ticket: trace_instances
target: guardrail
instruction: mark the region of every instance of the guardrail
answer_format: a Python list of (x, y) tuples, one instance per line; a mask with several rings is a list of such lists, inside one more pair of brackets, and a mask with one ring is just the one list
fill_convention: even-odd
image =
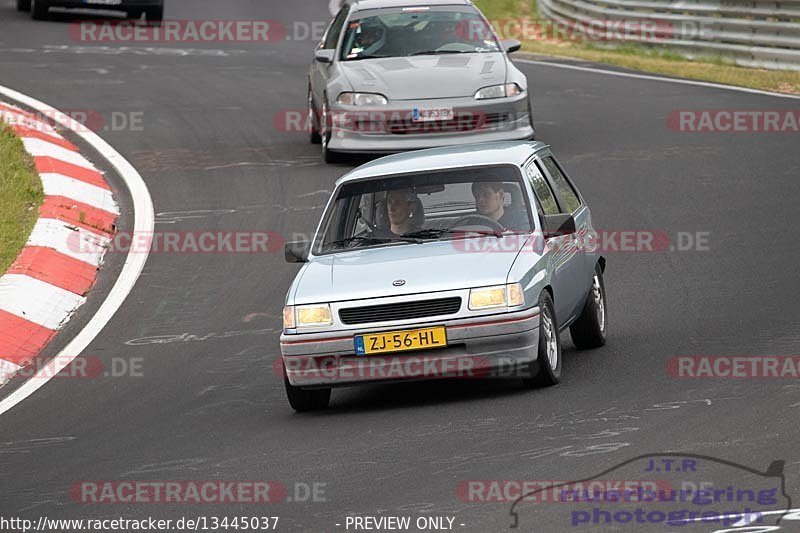
[(771, 69), (800, 71), (800, 0), (761, 1), (753, 0), (538, 0), (539, 13), (547, 19), (560, 20), (589, 27), (599, 21), (606, 24), (612, 21), (637, 21), (642, 24), (649, 23), (657, 29), (648, 36), (638, 35), (634, 32), (621, 32), (621, 35), (612, 36), (612, 40), (670, 47), (688, 58), (703, 56), (720, 56), (732, 59), (737, 65)]

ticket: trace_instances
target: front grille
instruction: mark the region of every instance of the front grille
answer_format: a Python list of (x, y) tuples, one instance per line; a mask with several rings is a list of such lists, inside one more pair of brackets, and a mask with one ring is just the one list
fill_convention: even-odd
[(392, 321), (455, 314), (461, 309), (461, 297), (451, 297), (447, 298), (406, 302), (339, 309), (339, 317), (342, 322), (348, 325)]

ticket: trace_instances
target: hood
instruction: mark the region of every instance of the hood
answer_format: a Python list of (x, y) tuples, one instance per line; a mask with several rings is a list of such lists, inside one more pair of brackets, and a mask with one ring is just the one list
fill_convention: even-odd
[[(460, 289), (505, 283), (512, 265), (527, 237), (510, 235), (502, 238), (484, 237), (392, 246), (335, 254), (312, 259), (299, 274), (295, 282), (294, 305), (311, 303), (332, 302)], [(393, 286), (393, 282), (399, 279), (405, 280), (405, 285), (398, 287)]]
[(341, 69), (354, 91), (379, 93), (384, 95), (390, 100), (409, 100), (466, 97), (473, 97), (476, 91), (483, 87), (505, 83), (507, 73), (506, 56), (501, 52), (486, 53), (447, 54), (441, 55), (383, 58), (340, 62)]

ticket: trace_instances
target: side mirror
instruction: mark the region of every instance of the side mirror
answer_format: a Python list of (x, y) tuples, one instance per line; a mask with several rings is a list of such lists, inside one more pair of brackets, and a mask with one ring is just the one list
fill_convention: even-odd
[(320, 49), (315, 51), (315, 55), (314, 56), (316, 61), (323, 63), (332, 63), (335, 55), (335, 50), (331, 49)]
[(501, 41), (501, 44), (507, 53), (512, 53), (517, 51), (521, 49), (522, 44), (519, 40), (513, 39), (508, 39)]
[(290, 242), (285, 245), (285, 260), (289, 263), (304, 263), (308, 261), (308, 257), (310, 250), (311, 242), (306, 240)]
[(554, 215), (545, 215), (543, 218), (543, 230), (545, 239), (576, 233), (576, 225), (574, 217), (570, 214), (556, 214)]

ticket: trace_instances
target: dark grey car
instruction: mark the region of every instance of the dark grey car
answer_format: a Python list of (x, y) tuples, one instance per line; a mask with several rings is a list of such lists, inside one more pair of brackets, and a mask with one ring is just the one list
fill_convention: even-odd
[(98, 10), (109, 10), (126, 12), (129, 18), (140, 18), (143, 13), (149, 22), (159, 22), (163, 20), (164, 0), (17, 0), (17, 10), (25, 12), (30, 12), (33, 19), (42, 20), (47, 18), (51, 7), (64, 8), (74, 8)]

